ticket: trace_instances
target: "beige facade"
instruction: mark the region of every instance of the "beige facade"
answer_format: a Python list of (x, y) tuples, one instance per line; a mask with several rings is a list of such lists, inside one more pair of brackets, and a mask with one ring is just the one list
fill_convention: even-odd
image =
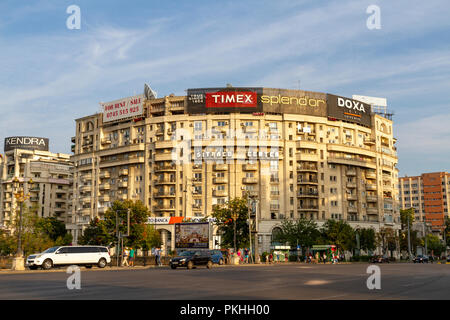
[[(70, 161), (70, 155), (45, 151), (36, 150), (15, 149), (6, 152), (4, 156), (0, 159), (0, 226), (5, 229), (11, 230), (9, 224), (16, 213), (17, 204), (14, 193), (12, 180), (17, 177), (22, 184), (25, 194), (31, 194), (26, 203), (28, 207), (37, 206), (37, 213), (39, 217), (56, 217), (61, 221), (67, 224), (72, 222), (72, 217), (71, 197), (72, 189), (72, 173), (73, 167)], [(33, 188), (27, 183), (31, 178), (33, 182)]]
[(379, 115), (372, 114), (372, 128), (343, 121), (334, 121), (322, 116), (291, 114), (244, 113), (204, 114), (188, 114), (186, 96), (171, 96), (145, 101), (143, 118), (103, 123), (101, 113), (76, 119), (76, 136), (72, 138), (75, 168), (74, 176), (73, 223), (83, 229), (93, 217), (101, 217), (114, 200), (126, 199), (139, 200), (145, 203), (156, 217), (170, 216), (203, 217), (210, 215), (214, 205), (223, 203), (229, 199), (243, 196), (247, 191), (258, 199), (258, 232), (261, 252), (270, 248), (272, 231), (284, 219), (297, 219), (301, 217), (314, 220), (321, 226), (329, 218), (347, 220), (353, 227), (399, 227), (397, 159), (392, 121)]

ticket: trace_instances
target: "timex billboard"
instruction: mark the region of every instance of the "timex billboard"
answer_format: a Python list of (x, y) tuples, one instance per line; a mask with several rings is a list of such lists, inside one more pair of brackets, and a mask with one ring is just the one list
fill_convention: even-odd
[(45, 151), (49, 151), (49, 139), (47, 138), (34, 137), (24, 136), (16, 136), (14, 137), (9, 137), (5, 138), (4, 148), (4, 152), (16, 149), (37, 150)]
[(262, 92), (262, 88), (240, 88), (228, 87), (226, 88), (211, 88), (189, 89), (187, 91), (187, 105), (189, 113), (224, 113), (247, 112), (262, 112), (262, 106), (259, 98)]
[(371, 126), (371, 105), (352, 99), (334, 95), (330, 94), (327, 94), (327, 99), (328, 117), (333, 118), (337, 120), (342, 120), (359, 124), (369, 127)]

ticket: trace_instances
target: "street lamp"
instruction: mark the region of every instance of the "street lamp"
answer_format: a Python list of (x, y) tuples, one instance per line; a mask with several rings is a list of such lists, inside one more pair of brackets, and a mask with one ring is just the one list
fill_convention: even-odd
[[(24, 187), (20, 185), (20, 180), (16, 177), (12, 180), (13, 186), (13, 190), (14, 196), (16, 200), (19, 205), (19, 215), (18, 238), (18, 246), (16, 254), (13, 260), (12, 270), (24, 270), (24, 263), (22, 245), (22, 223), (23, 207), (23, 203), (30, 198), (30, 193), (25, 194)], [(33, 183), (33, 179), (29, 179), (28, 183), (32, 188)]]

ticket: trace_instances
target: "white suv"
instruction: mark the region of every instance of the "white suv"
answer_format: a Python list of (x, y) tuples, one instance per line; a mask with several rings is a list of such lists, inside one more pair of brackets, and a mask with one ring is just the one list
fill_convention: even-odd
[(48, 249), (41, 253), (28, 256), (26, 260), (26, 266), (32, 269), (36, 269), (40, 267), (47, 270), (52, 268), (53, 266), (74, 265), (83, 265), (89, 268), (95, 264), (100, 268), (104, 268), (111, 260), (108, 249), (107, 247), (99, 246), (57, 246)]

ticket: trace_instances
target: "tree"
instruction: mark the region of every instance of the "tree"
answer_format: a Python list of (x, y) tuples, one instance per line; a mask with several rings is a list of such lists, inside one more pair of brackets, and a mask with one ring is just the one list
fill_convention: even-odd
[(406, 209), (401, 209), (400, 212), (400, 216), (401, 220), (402, 230), (407, 230), (408, 226), (408, 216), (409, 218), (409, 225), (410, 231), (412, 225), (415, 220), (415, 212), (413, 207)]
[(445, 248), (439, 237), (436, 235), (431, 234), (427, 234), (426, 236), (427, 240), (427, 249), (435, 255), (440, 256), (445, 249)]
[(382, 249), (384, 254), (388, 251), (390, 251), (392, 257), (392, 252), (397, 249), (397, 244), (398, 238), (395, 232), (392, 228), (380, 228), (379, 232), (377, 234), (377, 243)]
[(370, 228), (362, 228), (358, 230), (358, 231), (360, 239), (360, 248), (364, 250), (365, 251), (372, 251), (376, 249), (376, 234), (374, 229)]
[(212, 217), (216, 219), (216, 224), (221, 235), (222, 243), (220, 244), (224, 247), (234, 247), (234, 227), (233, 214), (237, 214), (236, 225), (236, 247), (239, 248), (249, 247), (249, 227), (247, 223), (248, 217), (247, 198), (235, 198), (228, 201), (223, 205), (217, 205), (213, 207)]
[[(422, 241), (421, 240), (418, 236), (418, 231), (416, 230), (410, 230), (410, 233), (411, 251), (413, 255), (417, 250), (417, 246), (421, 246)], [(408, 251), (408, 232), (404, 230), (402, 230), (400, 236), (400, 249), (403, 251)]]
[(93, 218), (90, 222), (88, 227), (84, 231), (82, 235), (79, 240), (80, 245), (98, 245), (107, 246), (111, 244), (114, 240), (113, 235), (111, 235), (108, 229), (104, 220), (100, 220), (97, 218)]
[(46, 218), (39, 218), (36, 222), (36, 227), (40, 229), (44, 233), (48, 235), (55, 243), (55, 245), (69, 245), (72, 241), (72, 235), (69, 233), (67, 231), (64, 223), (60, 221), (55, 217), (48, 217)]
[(121, 234), (127, 234), (128, 229), (127, 220), (127, 212), (130, 211), (130, 234), (124, 238), (124, 245), (136, 248), (141, 248), (143, 241), (143, 237), (146, 223), (149, 215), (148, 208), (140, 201), (134, 202), (130, 200), (123, 201), (114, 201), (111, 207), (106, 212), (103, 220), (99, 220), (96, 218), (91, 222), (89, 227), (84, 232), (82, 238), (82, 244), (93, 244), (110, 245), (115, 242), (117, 238), (116, 233), (116, 214), (119, 221), (118, 229)]
[(294, 221), (290, 220), (283, 220), (280, 227), (281, 231), (277, 233), (274, 240), (280, 242), (284, 243), (288, 243), (292, 246), (300, 245), (303, 248), (309, 248), (316, 243), (320, 236), (320, 232), (318, 229), (317, 224), (313, 221), (302, 218), (298, 220)]
[(141, 245), (141, 248), (146, 252), (150, 250), (152, 248), (160, 247), (162, 244), (160, 233), (155, 229), (153, 225), (147, 225), (144, 227), (143, 238)]
[[(450, 246), (450, 219), (447, 215), (445, 218), (444, 226), (444, 230), (446, 242), (447, 247), (448, 246)], [(445, 251), (445, 248), (444, 249)]]
[(321, 230), (322, 238), (322, 243), (332, 244), (336, 245), (337, 248), (346, 251), (351, 251), (355, 246), (355, 232), (351, 226), (347, 222), (340, 220), (336, 221), (336, 220), (331, 219), (326, 221)]
[(0, 230), (0, 256), (7, 256), (15, 253), (16, 251), (17, 245), (15, 240), (13, 236), (6, 232), (7, 231)]

